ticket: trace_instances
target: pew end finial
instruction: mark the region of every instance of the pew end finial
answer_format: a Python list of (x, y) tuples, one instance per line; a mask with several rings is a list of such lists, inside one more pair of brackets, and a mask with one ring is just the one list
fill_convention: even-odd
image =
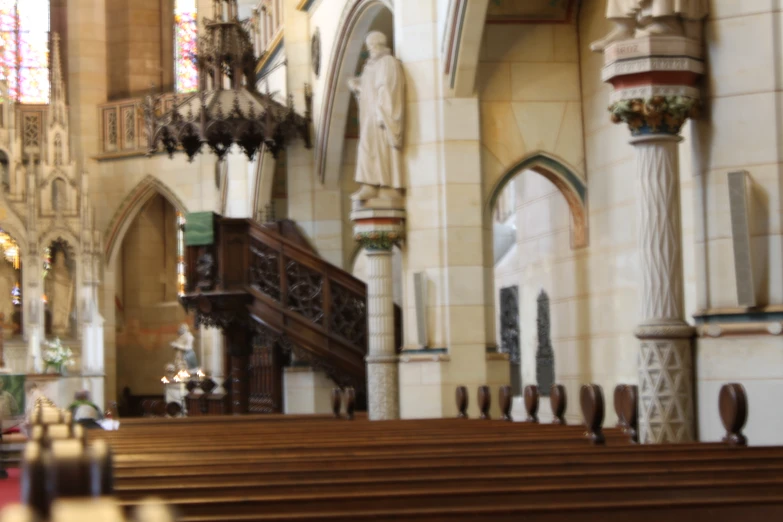
[(623, 431), (631, 438), (631, 442), (639, 443), (639, 387), (634, 384), (626, 384), (623, 390), (623, 396), (621, 404), (625, 421), (625, 427)]
[(513, 398), (513, 394), (511, 386), (507, 385), (499, 387), (499, 402), (501, 410), (502, 420), (511, 422), (513, 420), (511, 414)]
[(742, 432), (747, 420), (748, 408), (746, 391), (742, 385), (738, 383), (731, 383), (723, 385), (719, 394), (719, 411), (723, 425), (726, 430), (726, 435), (722, 441), (732, 446), (747, 446), (747, 438)]
[(467, 419), (468, 417), (467, 411), (469, 402), (468, 392), (466, 386), (458, 386), (456, 389), (456, 402), (458, 413), (458, 418), (462, 418)]
[(531, 423), (538, 423), (539, 421), (538, 416), (540, 395), (536, 385), (526, 385), (523, 394), (525, 407), (527, 414), (526, 422)]
[(344, 394), (344, 407), (346, 415), (346, 419), (353, 420), (355, 416), (356, 400), (356, 393), (354, 387), (346, 387)]
[(491, 392), (489, 386), (483, 385), (478, 388), (478, 402), (480, 413), (480, 418), (484, 420), (490, 420), (491, 418), (490, 414), (491, 400)]
[(638, 443), (638, 387), (634, 385), (619, 384), (614, 391), (614, 406), (618, 419), (617, 427), (630, 438), (633, 443)]
[(553, 415), (553, 424), (562, 425), (567, 425), (567, 421), (565, 419), (565, 414), (567, 406), (567, 396), (565, 387), (561, 384), (553, 384), (550, 389), (550, 404)]
[(343, 394), (341, 389), (336, 387), (332, 389), (331, 396), (331, 407), (334, 417), (338, 419), (341, 417), (341, 413), (343, 398)]
[(605, 437), (602, 431), (605, 413), (603, 392), (600, 386), (595, 384), (587, 384), (582, 386), (580, 393), (580, 402), (585, 424), (587, 429), (587, 437), (592, 443), (597, 445), (605, 443)]
[(622, 405), (624, 398), (625, 388), (627, 385), (623, 384), (619, 384), (614, 388), (613, 399), (615, 412), (617, 416), (617, 422), (616, 427), (623, 430), (627, 427), (627, 423), (624, 414), (624, 410)]

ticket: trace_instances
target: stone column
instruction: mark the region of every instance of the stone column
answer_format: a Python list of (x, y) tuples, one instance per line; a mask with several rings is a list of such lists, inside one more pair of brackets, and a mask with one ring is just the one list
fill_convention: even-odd
[(680, 191), (677, 150), (680, 139), (676, 136), (661, 134), (634, 138), (632, 142), (636, 148), (639, 203), (638, 243), (640, 256), (641, 290), (640, 295), (640, 323), (635, 333), (640, 342), (639, 365), (639, 414), (640, 442), (685, 442), (694, 440), (693, 363), (692, 338), (695, 330), (684, 321), (684, 310), (682, 252), (682, 239), (680, 217)]
[(635, 148), (639, 207), (638, 239), (641, 278), (640, 295), (640, 323), (634, 334), (640, 341), (639, 364), (639, 421), (640, 441), (644, 443), (685, 442), (694, 440), (693, 328), (685, 322), (683, 288), (682, 245), (678, 149), (680, 128), (698, 107), (699, 91), (694, 85), (703, 71), (700, 42), (679, 36), (637, 38), (613, 43), (606, 47), (603, 79), (615, 86), (610, 109), (614, 123), (626, 122), (632, 134), (631, 142)]
[[(399, 419), (398, 359), (394, 344), (394, 312), (392, 266), (392, 249), (404, 236), (404, 211), (400, 209), (402, 205), (394, 205), (392, 200), (371, 200), (364, 205), (356, 203), (350, 217), (354, 222), (354, 237), (368, 253), (367, 296), (367, 305), (369, 352), (367, 358), (367, 379), (368, 413), (370, 420)], [(389, 208), (372, 208), (374, 203)]]

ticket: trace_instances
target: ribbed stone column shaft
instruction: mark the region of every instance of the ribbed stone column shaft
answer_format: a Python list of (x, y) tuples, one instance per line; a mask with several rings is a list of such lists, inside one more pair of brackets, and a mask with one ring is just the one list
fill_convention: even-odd
[(370, 420), (399, 419), (398, 388), (398, 369), (394, 343), (394, 314), (392, 264), (392, 251), (385, 250), (368, 250), (368, 274), (367, 281), (369, 353), (367, 359), (368, 401), (368, 413)]
[(394, 355), (394, 313), (392, 267), (392, 251), (379, 251), (368, 251), (368, 275), (367, 286), (368, 304), (369, 356)]
[(687, 442), (694, 439), (692, 328), (685, 323), (683, 315), (683, 284), (682, 245), (678, 151), (679, 136), (665, 134), (639, 137), (631, 140), (635, 147), (639, 202), (638, 240), (641, 284), (640, 301), (641, 322), (635, 333), (640, 340), (639, 366), (639, 436), (642, 443)]

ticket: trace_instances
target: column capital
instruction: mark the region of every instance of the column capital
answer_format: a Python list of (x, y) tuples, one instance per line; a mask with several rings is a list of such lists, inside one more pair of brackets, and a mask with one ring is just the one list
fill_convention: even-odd
[(366, 202), (354, 202), (351, 218), (354, 223), (353, 231), (355, 240), (370, 253), (391, 253), (393, 247), (403, 241), (405, 234), (405, 211), (393, 201), (375, 200), (370, 200)]
[[(697, 117), (700, 104), (699, 99), (681, 96), (657, 96), (647, 99), (638, 98), (617, 101), (610, 106), (611, 119), (613, 123), (626, 123), (633, 137), (640, 138), (657, 135), (677, 137), (687, 119)], [(646, 141), (642, 139), (634, 142)]]
[(602, 72), (602, 80), (612, 85), (614, 89), (611, 95), (609, 109), (613, 123), (626, 122), (633, 136), (658, 135), (677, 135), (687, 119), (697, 117), (700, 104), (700, 91), (696, 84), (705, 71), (700, 41), (682, 36), (645, 36), (611, 43), (604, 50), (604, 66)]

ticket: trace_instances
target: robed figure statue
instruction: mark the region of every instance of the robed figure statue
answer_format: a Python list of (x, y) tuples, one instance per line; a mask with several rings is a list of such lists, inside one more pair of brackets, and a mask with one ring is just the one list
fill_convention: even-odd
[(607, 0), (606, 17), (615, 24), (613, 30), (602, 39), (591, 44), (591, 50), (598, 52), (603, 51), (610, 43), (643, 35), (668, 36), (682, 36), (693, 39), (701, 40), (702, 22), (709, 12), (709, 0)]
[(177, 371), (185, 370), (192, 371), (198, 369), (198, 362), (196, 354), (193, 348), (194, 338), (188, 325), (183, 322), (178, 329), (178, 338), (169, 344), (175, 351), (175, 359), (174, 364)]
[(57, 250), (49, 273), (46, 279), (46, 290), (52, 321), (52, 333), (61, 337), (67, 337), (70, 332), (70, 321), (74, 298), (74, 280), (67, 263), (65, 253), (61, 250)]
[(369, 55), (360, 77), (349, 79), (349, 87), (357, 97), (359, 109), (359, 139), (355, 180), (362, 185), (361, 189), (352, 195), (352, 200), (363, 201), (379, 196), (379, 188), (396, 188), (391, 197), (399, 197), (404, 185), (402, 158), (402, 151), (404, 127), (404, 103), (405, 99), (404, 74), (401, 64), (391, 53), (386, 37), (382, 32), (373, 31), (368, 34), (365, 41)]

